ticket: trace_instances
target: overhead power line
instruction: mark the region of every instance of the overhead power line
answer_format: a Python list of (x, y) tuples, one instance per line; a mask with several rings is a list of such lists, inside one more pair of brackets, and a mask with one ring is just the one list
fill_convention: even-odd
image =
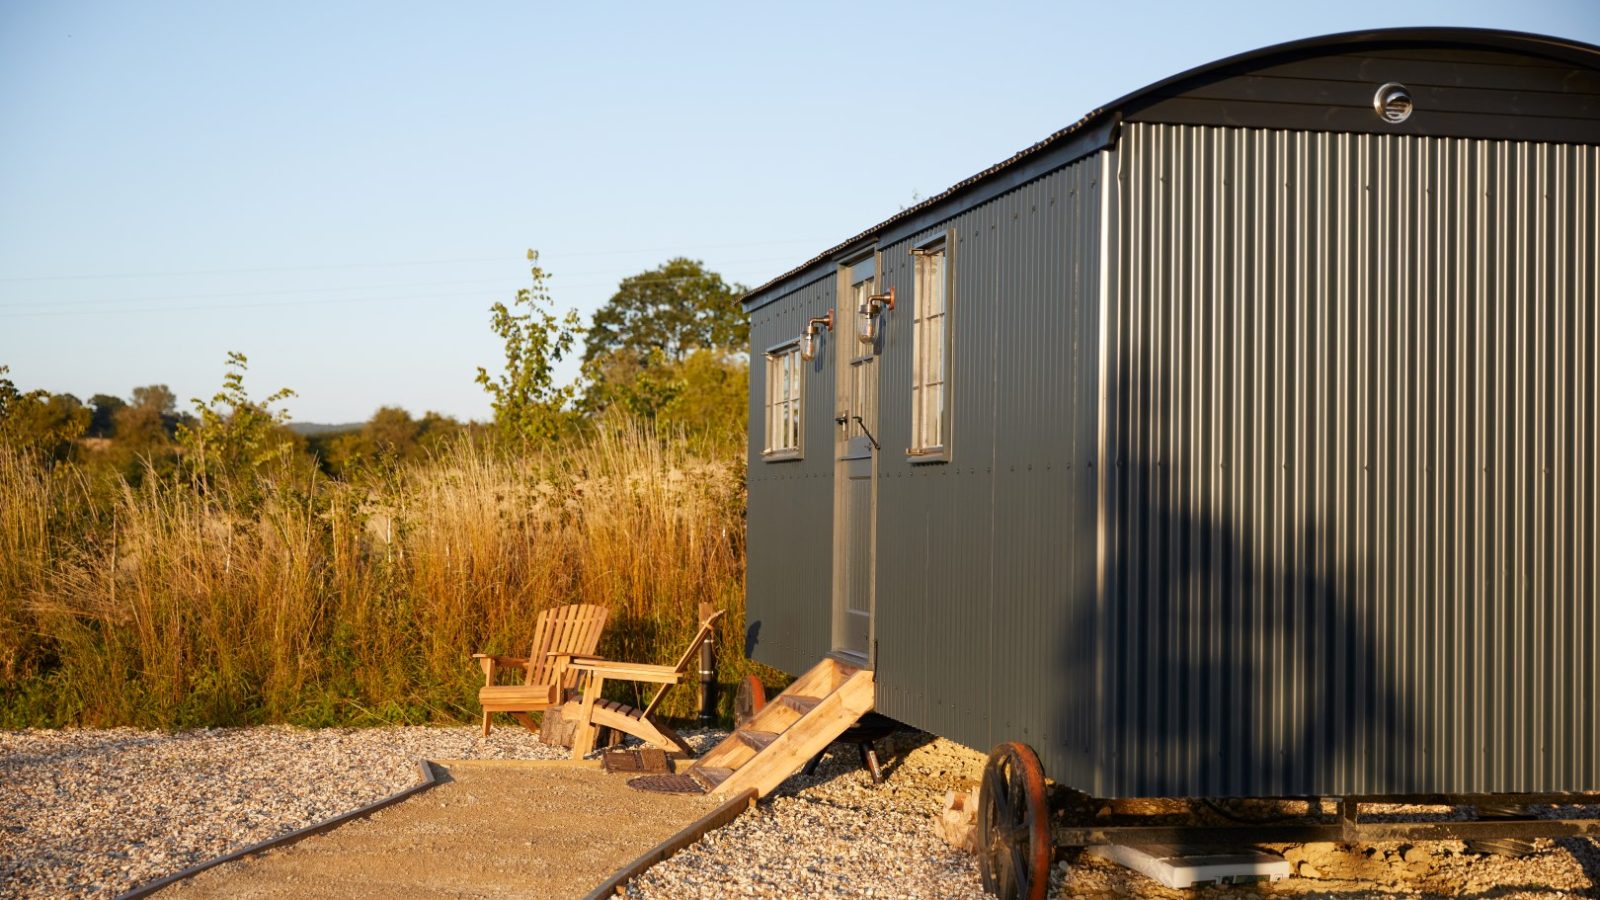
[[(174, 306), (134, 307), (119, 307), (96, 309), (46, 310), (0, 313), (0, 319), (116, 315), (176, 312), (225, 312), (239, 310), (302, 306), (328, 306), (428, 299), (446, 300), (468, 298), (490, 301), (494, 299), (483, 292), (444, 294), (427, 292), (419, 294), (361, 297), (329, 298), (252, 303)], [(703, 276), (639, 276), (635, 280), (673, 282), (697, 279)], [(563, 287), (589, 287), (610, 284), (612, 282), (587, 282)], [(34, 305), (47, 306), (51, 304), (41, 302)], [(284, 292), (291, 295), (305, 292)], [(558, 301), (557, 308), (563, 308)]]
[(207, 299), (288, 295), (428, 287), (443, 287), (472, 285), (509, 284), (511, 279), (502, 277), (493, 279), (413, 283), (415, 282), (316, 288), (297, 288), (255, 291), (174, 295), (156, 294), (134, 297), (120, 297), (93, 299), (51, 300), (33, 300), (8, 303), (0, 303), (0, 310), (29, 306), (55, 307), (72, 305), (113, 304), (144, 302), (168, 302), (178, 300)]
[[(409, 267), (484, 262), (505, 262), (519, 258), (521, 254), (504, 254), (494, 256), (466, 258), (278, 266), (151, 272), (107, 273), (67, 273), (21, 276), (0, 276), (0, 283), (64, 280), (105, 280), (110, 279), (180, 277), (200, 275), (218, 275), (375, 268)], [(541, 251), (542, 258), (553, 259), (652, 253), (694, 254), (704, 250), (762, 246), (794, 245), (820, 243), (814, 239), (785, 240), (703, 245), (690, 249), (682, 247), (664, 248), (615, 249), (571, 252), (555, 251)]]
[[(301, 288), (255, 291), (177, 295), (155, 295), (63, 300), (28, 300), (0, 303), (0, 310), (18, 310), (12, 313), (0, 313), (0, 318), (13, 318), (30, 316), (137, 312), (141, 311), (242, 309), (274, 304), (212, 304), (182, 307), (145, 307), (117, 309), (120, 304), (274, 296), (294, 296), (359, 291), (478, 285), (498, 285), (511, 289), (519, 287), (515, 279), (503, 278), (414, 283), (409, 282), (322, 288)], [(694, 280), (704, 276), (669, 276), (644, 273), (599, 281), (570, 281), (560, 272), (551, 272), (550, 278), (554, 287), (565, 289), (615, 285), (625, 278), (638, 282), (672, 282)], [(371, 302), (379, 297), (340, 298), (333, 297), (311, 301), (295, 301), (294, 305), (317, 303), (333, 305), (345, 302)], [(742, 264), (788, 260), (788, 256), (734, 261)], [(572, 277), (607, 275), (612, 273), (593, 271), (572, 273)], [(73, 311), (58, 310), (63, 306), (95, 306), (99, 308)], [(486, 292), (456, 296), (490, 296)]]
[(0, 314), (0, 319), (43, 317), (97, 316), (143, 314), (169, 312), (223, 312), (236, 310), (317, 305), (342, 305), (346, 304), (396, 302), (423, 299), (443, 300), (465, 298), (482, 298), (483, 294), (477, 292), (457, 294), (439, 294), (430, 292), (410, 295), (389, 295), (359, 298), (342, 298), (219, 305), (141, 307), (88, 310), (46, 311)]

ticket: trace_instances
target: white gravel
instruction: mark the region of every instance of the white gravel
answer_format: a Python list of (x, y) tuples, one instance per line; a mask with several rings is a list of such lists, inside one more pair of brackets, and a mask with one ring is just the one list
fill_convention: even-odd
[[(216, 856), (354, 809), (415, 784), (418, 759), (565, 759), (567, 750), (545, 746), (523, 729), (499, 728), (486, 741), (469, 727), (307, 730), (281, 727), (189, 731), (171, 734), (130, 730), (0, 732), (0, 897), (110, 896)], [(981, 772), (984, 755), (948, 741), (901, 733), (898, 748), (881, 747), (889, 781), (874, 788), (850, 747), (837, 746), (815, 777), (795, 776), (756, 809), (629, 883), (626, 894), (636, 898), (807, 897), (982, 898), (975, 858), (947, 846), (934, 829), (945, 790), (970, 790)], [(1538, 842), (1536, 855), (1520, 860), (1465, 855), (1459, 842), (1432, 842), (1420, 856), (1404, 845), (1272, 845), (1295, 864), (1298, 876), (1271, 886), (1172, 892), (1111, 863), (1075, 854), (1053, 871), (1053, 896), (1204, 898), (1267, 896), (1370, 897), (1378, 894), (1421, 897), (1470, 895), (1509, 898), (1600, 896), (1600, 843), (1577, 839)], [(685, 732), (699, 750), (712, 745), (721, 732)]]
[(755, 809), (628, 883), (627, 897), (655, 899), (743, 897), (938, 898), (983, 898), (975, 856), (955, 850), (934, 831), (945, 791), (973, 789), (985, 756), (958, 744), (924, 735), (896, 734), (890, 741), (900, 742), (900, 753), (892, 753), (888, 740), (878, 745), (888, 778), (883, 785), (873, 786), (853, 746), (835, 745), (814, 776), (795, 775)]
[(486, 740), (475, 727), (304, 730), (286, 727), (186, 731), (172, 734), (133, 730), (0, 731), (0, 897), (109, 897), (196, 863), (355, 809), (416, 784), (419, 759), (519, 759), (566, 758), (566, 750), (548, 747), (521, 728), (499, 728)]

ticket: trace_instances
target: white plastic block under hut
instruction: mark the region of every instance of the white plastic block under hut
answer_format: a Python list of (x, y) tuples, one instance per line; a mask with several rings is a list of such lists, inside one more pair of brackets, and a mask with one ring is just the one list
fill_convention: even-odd
[(1101, 845), (1088, 848), (1088, 853), (1104, 858), (1138, 872), (1170, 888), (1187, 889), (1198, 883), (1234, 883), (1282, 880), (1291, 874), (1289, 862), (1281, 857), (1257, 851), (1246, 851), (1223, 853), (1201, 853), (1177, 847), (1156, 845), (1116, 846)]

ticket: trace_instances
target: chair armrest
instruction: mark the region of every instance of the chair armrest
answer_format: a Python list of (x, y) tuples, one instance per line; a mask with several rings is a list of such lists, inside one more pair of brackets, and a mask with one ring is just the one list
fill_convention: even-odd
[(551, 651), (546, 653), (546, 657), (557, 658), (564, 658), (572, 662), (604, 661), (605, 657), (597, 655), (578, 654), (556, 651)]
[(641, 681), (656, 683), (676, 683), (681, 677), (681, 673), (674, 666), (639, 664), (598, 660), (592, 661), (573, 661), (571, 668), (583, 672), (589, 672), (607, 679)]
[(522, 658), (492, 655), (488, 654), (475, 653), (471, 657), (476, 660), (492, 660), (497, 667), (509, 667), (526, 668), (530, 661), (526, 658)]

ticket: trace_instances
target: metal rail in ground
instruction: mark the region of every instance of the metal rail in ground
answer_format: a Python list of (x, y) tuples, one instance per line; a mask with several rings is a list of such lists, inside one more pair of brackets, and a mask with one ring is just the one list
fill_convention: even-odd
[(700, 819), (690, 824), (640, 856), (617, 870), (587, 895), (583, 900), (604, 900), (620, 892), (626, 883), (677, 852), (701, 839), (704, 835), (731, 822), (757, 803), (759, 793), (752, 788), (731, 797)]
[(273, 838), (268, 839), (195, 864), (180, 871), (137, 886), (117, 896), (116, 900), (141, 900), (175, 883), (192, 877), (217, 866), (269, 850), (280, 848), (328, 831), (354, 820), (367, 817), (378, 811), (435, 786), (440, 782), (432, 762), (418, 759), (419, 781), (413, 785), (359, 808)]

